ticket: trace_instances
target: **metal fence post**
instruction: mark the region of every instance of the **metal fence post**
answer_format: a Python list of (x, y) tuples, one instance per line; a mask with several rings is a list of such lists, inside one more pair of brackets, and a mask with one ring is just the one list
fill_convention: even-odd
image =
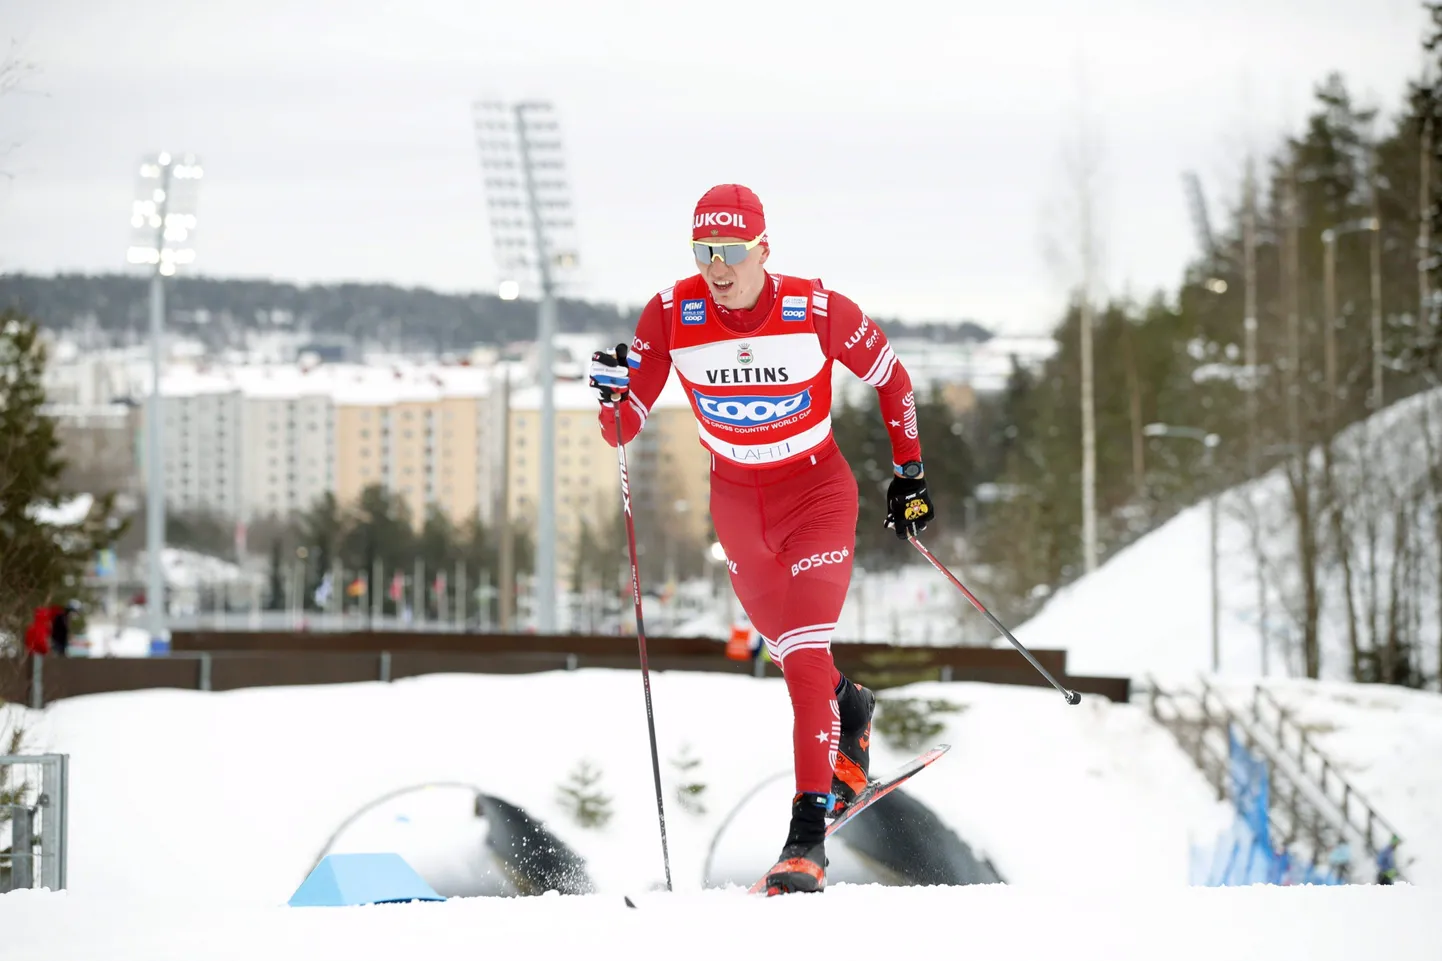
[(11, 814), (11, 837), (10, 878), (7, 890), (29, 889), (34, 885), (34, 856), (33, 811), (23, 804), (14, 804), (9, 806)]
[[(24, 802), (1, 808), (13, 814), (11, 873), (10, 884), (19, 885), (15, 874), (17, 858), (25, 858), (23, 886), (32, 887), (38, 879), (38, 886), (52, 890), (63, 890), (67, 883), (68, 835), (68, 755), (60, 754), (39, 755), (0, 755), (0, 766), (27, 769), (39, 768), (40, 780), (32, 808)], [(36, 789), (34, 781), (27, 778), (17, 782), (24, 797)], [(36, 835), (34, 819), (40, 818), (38, 856), (34, 846)], [(39, 871), (35, 867), (35, 858), (39, 857)]]
[(43, 656), (36, 654), (31, 655), (32, 666), (30, 690), (30, 708), (37, 711), (43, 709)]
[(212, 690), (212, 654), (208, 651), (201, 651), (199, 657), (199, 690), (208, 692)]
[(391, 653), (388, 651), (381, 651), (379, 661), (379, 680), (382, 682), (391, 682)]
[(58, 860), (60, 839), (61, 793), (55, 755), (43, 755), (36, 758), (41, 767), (41, 777), (40, 794), (37, 800), (37, 808), (41, 810), (41, 855), (40, 886), (52, 890), (60, 890)]
[(68, 883), (68, 801), (69, 789), (68, 766), (69, 756), (65, 754), (53, 755), (56, 774), (56, 787), (55, 794), (57, 800), (54, 806), (57, 813), (57, 827), (58, 849), (53, 858), (56, 864), (56, 872), (57, 890), (66, 890)]

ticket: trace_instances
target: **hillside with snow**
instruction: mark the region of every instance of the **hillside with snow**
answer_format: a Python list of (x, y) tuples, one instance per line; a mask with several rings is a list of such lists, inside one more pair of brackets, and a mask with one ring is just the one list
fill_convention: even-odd
[[(1040, 613), (1014, 631), (1029, 646), (1066, 648), (1069, 670), (1079, 674), (1191, 676), (1211, 669), (1211, 605), (1209, 505), (1204, 502), (1192, 506), (1108, 559), (1096, 572), (1059, 590)], [(1371, 598), (1391, 601), (1394, 547), (1400, 540), (1421, 554), (1410, 570), (1431, 572), (1416, 583), (1400, 584), (1420, 637), (1435, 639), (1421, 651), (1424, 672), (1436, 679), (1442, 654), (1438, 566), (1441, 562), (1433, 505), (1415, 496), (1427, 467), (1425, 444), (1442, 447), (1442, 389), (1411, 397), (1344, 431), (1337, 442), (1339, 483), (1370, 493), (1355, 504), (1360, 514), (1349, 531), (1354, 547), (1354, 602), (1362, 613), (1372, 611)], [(1220, 675), (1251, 678), (1263, 674), (1265, 636), (1267, 675), (1300, 675), (1298, 549), (1285, 468), (1280, 466), (1259, 479), (1222, 492), (1219, 499)], [(1321, 571), (1320, 640), (1323, 678), (1351, 679), (1345, 593), (1340, 567), (1329, 553)], [(1362, 619), (1363, 641), (1387, 629), (1385, 611)], [(1387, 510), (1394, 501), (1408, 506), (1401, 531)], [(1255, 526), (1261, 549), (1261, 562), (1251, 544)], [(1322, 454), (1312, 451), (1312, 468), (1321, 471)], [(1266, 595), (1258, 595), (1259, 571)], [(1364, 529), (1368, 519), (1375, 519), (1375, 530)]]

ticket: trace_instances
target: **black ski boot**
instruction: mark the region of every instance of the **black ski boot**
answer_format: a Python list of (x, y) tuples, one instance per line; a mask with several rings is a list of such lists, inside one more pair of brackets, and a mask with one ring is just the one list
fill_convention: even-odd
[(765, 883), (767, 896), (791, 893), (817, 893), (824, 890), (827, 861), (824, 850), (826, 813), (834, 798), (824, 794), (804, 792), (794, 796), (789, 833), (777, 864), (768, 872)]
[(875, 705), (874, 692), (842, 676), (837, 698), (841, 722), (841, 729), (831, 791), (837, 799), (829, 816), (833, 818), (840, 815), (845, 809), (869, 783), (869, 750), (872, 721)]

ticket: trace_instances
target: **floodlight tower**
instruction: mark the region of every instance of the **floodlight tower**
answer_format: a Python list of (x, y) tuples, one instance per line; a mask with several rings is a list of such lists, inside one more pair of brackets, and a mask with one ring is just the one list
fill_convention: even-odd
[(196, 203), (203, 170), (197, 157), (189, 154), (178, 158), (165, 151), (146, 158), (140, 165), (131, 220), (131, 238), (126, 260), (131, 264), (151, 266), (150, 293), (150, 335), (152, 386), (146, 413), (147, 481), (147, 617), (152, 646), (164, 638), (165, 626), (164, 581), (161, 560), (165, 537), (165, 503), (163, 451), (163, 416), (161, 392), (162, 351), (161, 344), (165, 312), (164, 278), (175, 275), (178, 267), (194, 263), (195, 253), (192, 236), (196, 226)]
[(541, 398), (540, 484), (535, 496), (538, 503), (535, 600), (538, 633), (552, 633), (556, 627), (556, 572), (554, 352), (556, 325), (556, 298), (566, 276), (577, 264), (573, 219), (559, 129), (551, 103), (539, 101), (506, 102), (486, 100), (476, 102), (474, 121), (481, 156), (496, 259), (502, 273), (502, 296), (514, 297), (524, 289), (539, 295), (537, 380)]

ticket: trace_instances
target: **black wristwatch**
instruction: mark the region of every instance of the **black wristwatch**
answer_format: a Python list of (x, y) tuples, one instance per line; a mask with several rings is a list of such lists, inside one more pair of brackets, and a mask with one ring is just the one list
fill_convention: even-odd
[(896, 476), (914, 479), (923, 475), (923, 466), (921, 461), (909, 461), (899, 465), (893, 465)]

